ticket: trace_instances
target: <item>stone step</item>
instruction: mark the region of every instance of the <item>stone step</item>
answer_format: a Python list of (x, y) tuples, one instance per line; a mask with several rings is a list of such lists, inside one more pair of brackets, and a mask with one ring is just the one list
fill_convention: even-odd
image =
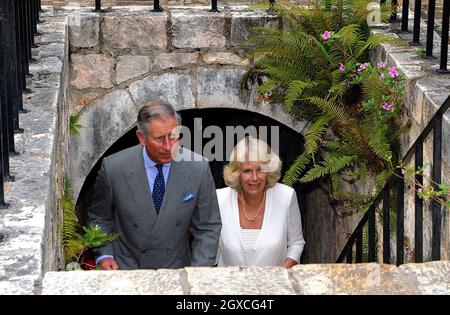
[[(435, 30), (439, 35), (440, 36), (442, 32), (442, 26), (443, 8), (443, 4), (442, 0), (438, 0), (436, 3), (435, 8)], [(426, 0), (426, 4), (422, 4), (422, 12), (421, 16), (423, 20), (426, 23), (428, 15), (428, 10), (429, 6)], [(412, 4), (410, 8), (410, 9), (413, 13), (414, 10), (414, 4)], [(449, 38), (450, 40), (450, 35)]]
[(115, 5), (121, 6), (122, 5), (130, 6), (131, 5), (153, 5), (153, 0), (116, 0), (115, 3)]
[[(349, 264), (320, 264), (298, 265), (288, 270), (281, 267), (246, 267), (188, 268), (173, 270), (168, 269), (120, 271), (109, 272), (103, 271), (93, 271), (49, 272), (44, 275), (41, 295), (94, 295), (98, 294), (143, 295), (221, 295), (220, 299), (227, 299), (226, 295), (365, 295), (422, 295), (450, 295), (450, 262), (440, 261), (420, 264), (406, 264), (399, 267), (374, 263), (353, 265)], [(211, 303), (211, 309), (220, 307), (220, 303)]]

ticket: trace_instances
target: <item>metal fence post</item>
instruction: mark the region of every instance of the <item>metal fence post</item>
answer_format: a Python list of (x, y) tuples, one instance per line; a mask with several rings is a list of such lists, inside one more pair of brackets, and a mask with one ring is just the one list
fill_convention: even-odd
[(438, 70), (439, 73), (448, 73), (450, 72), (447, 68), (448, 54), (448, 44), (449, 30), (449, 26), (450, 20), (449, 22), (450, 10), (450, 0), (444, 0), (443, 9), (442, 25), (441, 44), (440, 63), (440, 67)]
[(427, 25), (426, 46), (426, 53), (425, 58), (430, 59), (432, 58), (433, 44), (434, 29), (435, 17), (435, 0), (429, 0), (428, 17)]

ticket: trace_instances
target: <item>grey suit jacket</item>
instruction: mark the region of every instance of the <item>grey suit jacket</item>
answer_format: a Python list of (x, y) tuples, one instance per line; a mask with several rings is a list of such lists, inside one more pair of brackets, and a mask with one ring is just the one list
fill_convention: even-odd
[[(92, 203), (88, 210), (88, 224), (99, 225), (105, 233), (115, 232), (120, 234), (119, 239), (94, 250), (95, 258), (105, 254), (113, 255), (121, 269), (135, 269), (180, 268), (187, 266), (213, 266), (215, 262), (221, 228), (221, 221), (214, 183), (208, 163), (204, 158), (187, 161), (173, 161), (171, 167), (162, 205), (159, 215), (156, 214), (144, 165), (142, 145), (137, 145), (107, 157), (103, 160), (101, 169), (98, 175)], [(185, 158), (196, 154), (186, 149), (179, 151)], [(189, 228), (192, 235), (192, 242), (190, 247), (188, 237)], [(192, 193), (192, 199), (185, 198)]]

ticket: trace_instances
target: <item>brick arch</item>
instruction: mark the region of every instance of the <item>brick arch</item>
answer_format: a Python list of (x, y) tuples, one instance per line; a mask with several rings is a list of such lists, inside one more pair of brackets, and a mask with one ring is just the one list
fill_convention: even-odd
[(76, 136), (72, 135), (70, 139), (70, 174), (73, 186), (74, 199), (78, 197), (84, 182), (94, 166), (111, 146), (136, 125), (136, 119), (138, 111), (145, 103), (152, 99), (161, 99), (175, 105), (178, 111), (192, 109), (221, 108), (230, 108), (257, 113), (275, 120), (298, 133), (302, 134), (306, 122), (294, 120), (284, 112), (280, 104), (260, 104), (253, 103), (249, 104), (244, 102), (252, 98), (252, 92), (245, 92), (239, 91), (226, 97), (220, 102), (202, 103), (202, 107), (194, 97), (188, 101), (180, 101), (184, 91), (179, 91), (176, 84), (164, 95), (158, 95), (146, 89), (148, 81), (143, 83), (138, 93), (133, 85), (127, 90), (116, 90), (96, 99), (83, 109), (80, 116), (79, 124), (84, 127), (79, 129), (80, 134)]

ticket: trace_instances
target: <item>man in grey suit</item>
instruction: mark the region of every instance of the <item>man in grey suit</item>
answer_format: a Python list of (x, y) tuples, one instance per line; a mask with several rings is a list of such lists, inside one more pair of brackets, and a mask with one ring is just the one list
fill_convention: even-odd
[(213, 266), (215, 262), (221, 228), (221, 222), (215, 188), (208, 162), (194, 153), (178, 146), (179, 139), (174, 130), (180, 123), (180, 118), (172, 106), (158, 101), (153, 101), (142, 108), (138, 115), (138, 126), (137, 135), (141, 144), (121, 151), (105, 158), (98, 175), (92, 203), (88, 210), (88, 224), (99, 225), (105, 233), (115, 232), (119, 234), (119, 239), (94, 250), (95, 261), (103, 270), (134, 269), (182, 268), (186, 266)]

